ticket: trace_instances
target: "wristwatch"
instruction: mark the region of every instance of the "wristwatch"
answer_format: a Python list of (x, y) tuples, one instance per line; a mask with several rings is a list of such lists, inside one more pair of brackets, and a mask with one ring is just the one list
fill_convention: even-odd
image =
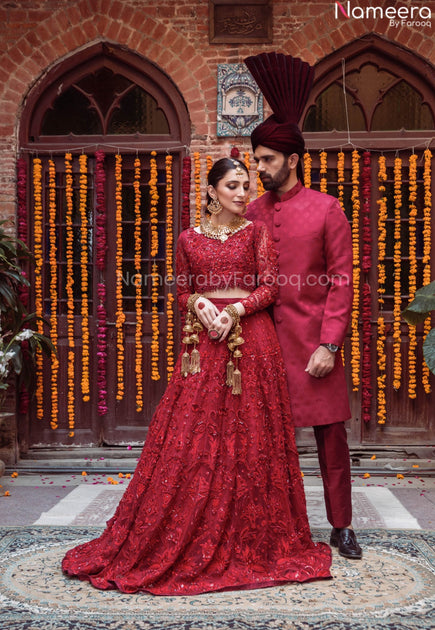
[(319, 345), (321, 345), (325, 347), (330, 351), (334, 353), (339, 349), (339, 346), (334, 344), (328, 343), (323, 343)]

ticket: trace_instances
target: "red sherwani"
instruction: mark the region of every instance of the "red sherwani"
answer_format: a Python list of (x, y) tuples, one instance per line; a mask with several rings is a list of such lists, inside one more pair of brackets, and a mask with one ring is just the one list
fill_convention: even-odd
[(269, 191), (249, 204), (247, 218), (264, 220), (272, 234), (279, 256), (279, 294), (274, 306), (274, 319), (287, 370), (293, 417), (295, 426), (316, 426), (345, 421), (351, 417), (341, 353), (337, 352), (334, 369), (326, 377), (318, 378), (309, 375), (305, 370), (311, 354), (322, 343), (342, 344), (347, 331), (352, 305), (352, 256), (351, 233), (347, 219), (337, 200), (333, 197), (304, 187), (299, 183), (280, 198), (275, 192)]

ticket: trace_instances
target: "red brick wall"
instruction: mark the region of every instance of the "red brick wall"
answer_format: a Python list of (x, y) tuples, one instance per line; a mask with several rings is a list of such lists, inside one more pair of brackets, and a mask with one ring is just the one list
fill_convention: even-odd
[[(208, 0), (0, 0), (0, 218), (15, 217), (15, 161), (17, 154), (17, 134), (21, 110), (27, 93), (49, 69), (61, 59), (96, 41), (107, 40), (123, 45), (146, 57), (165, 71), (178, 87), (188, 107), (192, 123), (192, 150), (210, 153), (213, 157), (228, 154), (232, 139), (216, 139), (216, 80), (218, 63), (237, 63), (248, 55), (271, 49), (301, 57), (312, 64), (350, 41), (367, 33), (374, 32), (408, 47), (435, 64), (434, 28), (390, 27), (388, 20), (348, 19), (334, 16), (334, 2), (294, 2), (273, 0), (273, 45), (244, 45), (208, 44)], [(351, 6), (425, 6), (430, 8), (435, 22), (435, 2), (415, 0), (394, 1), (352, 0)], [(249, 139), (237, 143), (240, 149), (249, 148)]]

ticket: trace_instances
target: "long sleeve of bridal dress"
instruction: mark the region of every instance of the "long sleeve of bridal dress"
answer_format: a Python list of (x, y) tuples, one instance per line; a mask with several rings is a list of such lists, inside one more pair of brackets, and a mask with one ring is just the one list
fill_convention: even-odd
[[(180, 235), (177, 250), (178, 295), (181, 313), (185, 315), (188, 295), (230, 286), (249, 289), (250, 295), (242, 300), (247, 313), (241, 320), (243, 343), (239, 367), (241, 374), (241, 394), (234, 394), (226, 382), (226, 367), (231, 354), (226, 341), (210, 340), (205, 329), (199, 335), (200, 372), (181, 373), (181, 353), (173, 375), (152, 419), (142, 454), (133, 477), (116, 510), (101, 536), (68, 551), (61, 566), (66, 574), (91, 582), (98, 589), (118, 589), (126, 593), (144, 591), (158, 595), (190, 595), (219, 590), (250, 589), (330, 577), (330, 547), (312, 541), (307, 517), (304, 491), (296, 448), (284, 365), (272, 322), (266, 310), (276, 296), (277, 258), (270, 236), (263, 224), (248, 222), (245, 227), (224, 241), (209, 238), (191, 227)], [(212, 301), (221, 309), (230, 302), (221, 299)]]

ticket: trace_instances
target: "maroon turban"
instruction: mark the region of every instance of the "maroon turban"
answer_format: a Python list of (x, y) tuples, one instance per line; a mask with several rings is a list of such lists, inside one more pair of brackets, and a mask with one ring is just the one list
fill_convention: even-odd
[(298, 155), (302, 155), (304, 148), (304, 140), (300, 130), (296, 124), (291, 122), (284, 122), (280, 123), (277, 119), (276, 115), (272, 115), (254, 129), (251, 135), (251, 141), (254, 152), (258, 145), (261, 145), (277, 151), (287, 154), (297, 153)]
[(251, 135), (252, 146), (254, 151), (259, 144), (286, 154), (296, 153), (301, 156), (304, 150), (304, 140), (298, 126), (298, 122), (307, 101), (313, 80), (314, 70), (309, 64), (297, 58), (279, 53), (264, 53), (246, 58), (245, 63), (272, 109), (275, 113), (255, 128)]

